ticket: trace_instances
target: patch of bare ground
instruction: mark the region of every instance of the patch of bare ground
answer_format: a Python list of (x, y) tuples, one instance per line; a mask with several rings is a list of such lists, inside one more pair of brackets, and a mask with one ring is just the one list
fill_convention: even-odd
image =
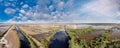
[[(20, 30), (21, 30), (31, 39), (38, 48), (47, 48), (49, 44), (49, 42), (51, 38), (54, 34), (56, 32), (59, 30), (59, 27), (48, 27), (50, 26), (43, 27), (39, 25), (21, 25), (19, 26)], [(53, 31), (54, 31), (54, 32), (53, 33)]]
[(23, 32), (24, 30), (24, 33), (31, 35), (35, 35), (39, 33), (35, 32), (33, 32), (28, 28), (30, 27), (26, 27), (20, 26), (19, 27)]
[(2, 48), (2, 44), (0, 44), (0, 48)]
[(9, 32), (5, 38), (8, 42), (8, 47), (11, 48), (20, 48), (20, 43), (19, 38), (14, 26), (13, 26), (11, 30)]
[(43, 27), (39, 25), (33, 25), (35, 26), (29, 25), (26, 26), (24, 25), (25, 26), (21, 25), (18, 27), (27, 34), (32, 35), (36, 35), (42, 33), (48, 33), (53, 31), (53, 30), (57, 31), (55, 30), (59, 30), (60, 27), (51, 27), (49, 26)]
[(113, 40), (120, 39), (120, 32), (112, 32), (108, 38), (109, 40)]
[(0, 27), (0, 37), (1, 39), (10, 27), (12, 25), (3, 25), (1, 26)]
[(91, 41), (95, 39), (95, 38), (100, 36), (100, 35), (104, 33), (103, 31), (97, 31), (99, 32), (95, 32), (83, 35), (79, 36), (79, 39), (84, 39), (90, 42)]

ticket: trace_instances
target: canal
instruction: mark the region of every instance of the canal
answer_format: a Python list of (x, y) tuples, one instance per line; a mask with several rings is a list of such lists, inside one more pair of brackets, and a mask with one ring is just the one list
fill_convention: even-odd
[(16, 29), (16, 30), (20, 39), (20, 48), (30, 48), (30, 44), (26, 37), (25, 37), (21, 31), (17, 26)]
[(69, 37), (66, 33), (65, 31), (60, 31), (56, 33), (51, 40), (51, 42), (49, 46), (49, 48), (69, 48), (69, 42), (68, 44)]

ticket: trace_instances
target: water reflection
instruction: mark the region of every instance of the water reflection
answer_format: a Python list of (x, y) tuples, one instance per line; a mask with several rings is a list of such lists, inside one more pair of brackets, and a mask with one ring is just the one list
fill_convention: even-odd
[(59, 31), (61, 32), (57, 32), (54, 36), (51, 41), (50, 46), (49, 48), (69, 48), (69, 46), (68, 42), (69, 38), (65, 31)]

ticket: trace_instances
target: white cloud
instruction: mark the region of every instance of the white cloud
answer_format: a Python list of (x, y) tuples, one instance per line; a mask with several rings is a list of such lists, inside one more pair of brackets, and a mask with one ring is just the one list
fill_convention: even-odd
[(72, 8), (72, 7), (74, 3), (73, 4), (74, 0), (69, 0), (66, 4), (65, 2), (65, 7), (68, 8)]
[(64, 7), (65, 3), (62, 1), (58, 3), (58, 7), (61, 11)]
[(20, 15), (19, 17), (18, 15), (17, 19), (21, 19)]
[(49, 8), (51, 11), (52, 11), (54, 7), (52, 6), (54, 5), (50, 5)]
[(31, 16), (33, 13), (31, 11), (27, 11), (29, 12), (26, 12), (26, 16)]
[(15, 9), (11, 8), (7, 8), (3, 11), (7, 14), (13, 14), (17, 11)]
[[(39, 0), (38, 0), (37, 5), (33, 7), (31, 7), (30, 8), (27, 4), (21, 3), (23, 5), (20, 11), (19, 17), (20, 15), (21, 17), (22, 22), (31, 22), (31, 23), (39, 21), (40, 22), (44, 22), (42, 23), (47, 22), (71, 22), (75, 23), (76, 21), (76, 23), (85, 22), (83, 23), (88, 22), (107, 22), (105, 23), (112, 22), (120, 22), (114, 18), (116, 18), (117, 15), (117, 17), (120, 16), (119, 9), (120, 6), (118, 5), (116, 1), (118, 0), (92, 0), (89, 2), (84, 3), (86, 4), (81, 4), (79, 7), (79, 5), (77, 6), (75, 2), (74, 4), (74, 0), (69, 0), (66, 2), (64, 2), (60, 0), (52, 0), (53, 2), (54, 3), (50, 4), (50, 6), (45, 5), (50, 3), (50, 1), (46, 0), (45, 1)], [(23, 10), (26, 8), (28, 8), (28, 7), (31, 9), (27, 11), (28, 10)], [(65, 12), (62, 12), (62, 10), (65, 10)], [(32, 20), (26, 20), (30, 18)], [(51, 11), (54, 9), (55, 9), (55, 11)]]
[(26, 12), (22, 9), (21, 8), (20, 13), (21, 13), (25, 14)]
[(55, 23), (53, 21), (49, 21), (41, 20), (33, 20), (35, 21), (31, 20), (21, 21), (9, 20), (6, 22), (4, 23), (17, 23), (15, 24), (20, 23), (31, 23), (35, 24), (42, 23)]
[(3, 6), (10, 7), (16, 7), (15, 3), (16, 4), (15, 2), (14, 4), (15, 0), (10, 0), (8, 1), (1, 2), (5, 5)]
[(19, 16), (23, 16), (23, 14), (19, 13)]
[(33, 16), (35, 18), (39, 18), (39, 13), (34, 13)]
[(117, 12), (116, 16), (120, 16), (120, 12)]
[(60, 2), (59, 2), (58, 6), (63, 7), (64, 6), (64, 2), (62, 1)]
[(57, 19), (57, 16), (53, 16), (54, 19)]
[(17, 23), (11, 19), (6, 22), (7, 23)]
[(110, 0), (96, 0), (98, 1), (94, 1), (84, 5), (82, 9), (80, 9), (84, 12), (89, 12), (89, 13), (94, 15), (97, 16), (101, 15), (102, 16), (115, 16), (113, 15), (117, 12), (115, 11), (118, 11), (118, 6), (116, 5), (117, 4)]
[(26, 21), (27, 19), (28, 18), (24, 16), (23, 18), (22, 16), (22, 21)]
[[(112, 22), (115, 22), (115, 21), (118, 22), (119, 20), (116, 19), (116, 14), (118, 14), (117, 12), (119, 11), (119, 5), (115, 1), (117, 0), (93, 0), (93, 1), (87, 3), (87, 4), (85, 4), (80, 7), (74, 11), (74, 10), (72, 14), (75, 14), (77, 18), (76, 19), (78, 20), (78, 22), (96, 22), (96, 23), (99, 23), (99, 22), (106, 22), (106, 23), (111, 22), (112, 23)], [(79, 18), (79, 19), (77, 19), (77, 18)], [(78, 15), (77, 15), (78, 14)], [(74, 16), (75, 17), (75, 16)], [(78, 17), (77, 16), (78, 16)]]
[(25, 4), (21, 7), (26, 8), (30, 7), (29, 6), (28, 4)]
[(39, 16), (41, 18), (45, 18), (50, 19), (51, 18), (49, 14), (46, 14), (44, 13)]

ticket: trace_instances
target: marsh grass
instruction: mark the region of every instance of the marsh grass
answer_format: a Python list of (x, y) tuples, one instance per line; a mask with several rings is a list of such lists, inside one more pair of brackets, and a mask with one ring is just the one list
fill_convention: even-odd
[[(96, 30), (89, 27), (89, 28), (85, 28), (85, 29), (67, 29), (67, 32), (71, 39), (69, 40), (69, 48), (107, 48), (107, 47), (113, 47), (113, 48), (117, 48), (120, 47), (119, 45), (119, 41), (117, 42), (116, 41), (112, 42), (108, 40), (108, 38), (112, 32), (111, 28), (110, 30), (103, 30), (104, 32), (102, 34), (97, 37), (95, 39), (89, 41), (84, 38), (82, 39), (82, 38), (78, 38), (81, 37), (81, 35), (86, 35), (91, 33), (97, 32), (98, 30)], [(114, 43), (113, 45), (112, 43)], [(86, 37), (87, 37), (87, 36)], [(112, 44), (112, 45), (111, 44)]]

